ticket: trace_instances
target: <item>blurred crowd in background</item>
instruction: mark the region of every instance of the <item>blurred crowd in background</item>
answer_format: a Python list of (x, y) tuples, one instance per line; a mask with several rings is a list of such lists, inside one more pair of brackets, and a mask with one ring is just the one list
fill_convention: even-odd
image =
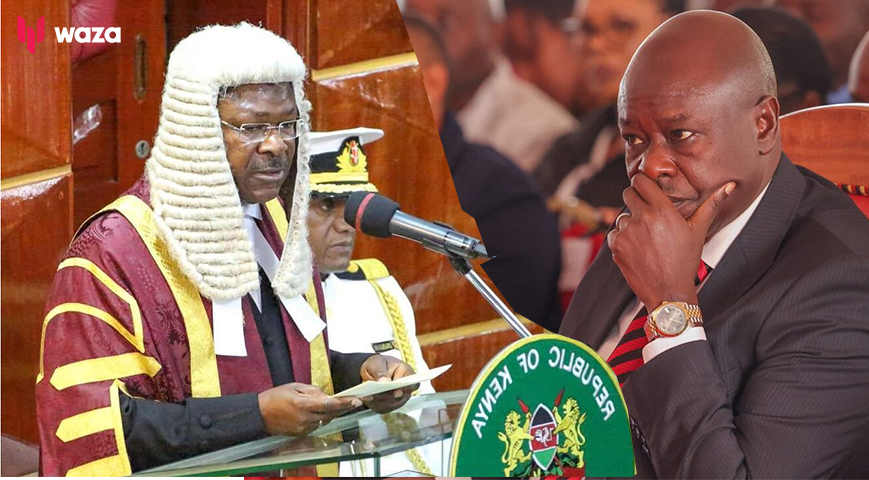
[[(604, 233), (622, 207), (622, 191), (629, 186), (624, 163), (624, 141), (618, 133), (616, 103), (621, 78), (632, 56), (646, 36), (667, 19), (685, 10), (705, 8), (729, 12), (753, 28), (769, 51), (776, 73), (782, 114), (826, 104), (869, 101), (869, 0), (398, 0), (406, 20), (427, 22), (432, 28), (431, 48), (443, 50), (434, 56), (420, 53), (419, 38), (409, 27), (443, 139), (442, 115), (457, 120), (466, 141), (490, 146), (522, 171), (553, 217), (560, 243), (557, 285), (540, 285), (534, 288), (558, 289), (563, 309), (603, 241)], [(509, 186), (492, 181), (493, 197)], [(504, 234), (527, 227), (518, 223), (502, 230)], [(481, 225), (483, 240), (490, 241)]]

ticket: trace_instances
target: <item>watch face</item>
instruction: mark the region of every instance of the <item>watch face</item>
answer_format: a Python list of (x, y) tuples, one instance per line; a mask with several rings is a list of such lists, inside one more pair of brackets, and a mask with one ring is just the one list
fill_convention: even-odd
[(667, 305), (660, 310), (655, 319), (655, 325), (661, 334), (668, 336), (672, 336), (680, 333), (685, 327), (687, 323), (687, 317), (684, 311), (676, 306), (672, 305)]

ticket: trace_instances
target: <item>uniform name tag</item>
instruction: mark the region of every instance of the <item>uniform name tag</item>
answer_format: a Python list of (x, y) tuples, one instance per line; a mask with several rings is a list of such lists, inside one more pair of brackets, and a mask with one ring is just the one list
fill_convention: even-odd
[(388, 341), (378, 342), (372, 343), (372, 347), (375, 353), (381, 353), (386, 351), (393, 350), (397, 348), (395, 345), (393, 339)]

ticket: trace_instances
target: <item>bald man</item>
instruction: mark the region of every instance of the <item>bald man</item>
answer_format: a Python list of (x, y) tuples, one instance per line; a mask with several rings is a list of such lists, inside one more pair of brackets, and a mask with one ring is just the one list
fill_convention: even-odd
[(869, 32), (867, 32), (858, 47), (852, 60), (850, 68), (848, 86), (853, 102), (869, 103)]
[(836, 186), (808, 170), (794, 166), (782, 153), (775, 74), (768, 55), (758, 37), (743, 23), (724, 13), (702, 11), (680, 14), (653, 31), (634, 56), (621, 83), (618, 106), (619, 128), (626, 145), (626, 169), (632, 185), (622, 193), (626, 204), (603, 248), (578, 288), (559, 332), (598, 348), (618, 376), (632, 421), (638, 474), (643, 478), (864, 477), (869, 471), (869, 267), (869, 222)]

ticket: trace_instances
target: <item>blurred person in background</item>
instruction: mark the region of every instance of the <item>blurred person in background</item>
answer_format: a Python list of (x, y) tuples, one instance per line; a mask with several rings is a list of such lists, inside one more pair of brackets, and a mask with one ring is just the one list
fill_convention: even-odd
[(468, 140), (493, 147), (526, 171), (532, 171), (555, 139), (577, 127), (577, 122), (567, 109), (534, 86), (515, 75), (509, 61), (499, 51), (498, 22), (503, 16), (503, 0), (405, 0), (403, 13), (420, 17), (435, 26), (444, 41), (453, 66), (447, 105), (453, 111)]
[[(423, 74), (425, 87), (462, 210), (474, 218), (489, 254), (494, 258), (482, 264), (483, 268), (513, 310), (550, 331), (557, 331), (562, 315), (557, 292), (557, 283), (561, 263), (557, 224), (554, 217), (546, 208), (542, 196), (530, 177), (492, 148), (470, 142), (465, 138), (455, 116), (444, 106), (452, 71), (447, 49), (436, 28), (423, 19), (405, 14), (404, 21)], [(529, 122), (536, 117), (532, 113)]]
[(581, 58), (572, 52), (569, 34), (562, 27), (562, 22), (572, 15), (575, 0), (505, 0), (505, 19), (503, 23), (503, 52), (510, 61), (516, 75), (526, 81), (532, 83), (563, 106), (578, 118), (588, 110), (591, 97), (583, 86), (581, 76)]
[(549, 207), (559, 213), (562, 232), (562, 265), (559, 289), (562, 293), (562, 304), (566, 305), (602, 242), (602, 235), (593, 233), (613, 221), (622, 205), (622, 191), (630, 185), (624, 166), (624, 142), (618, 133), (615, 104), (621, 79), (632, 56), (644, 39), (659, 25), (685, 8), (685, 1), (659, 0), (578, 0), (572, 18), (564, 23), (564, 28), (571, 33), (576, 55), (583, 59), (583, 84), (597, 107), (580, 120), (580, 128), (558, 139), (547, 153), (534, 174), (549, 201)]
[(848, 69), (852, 57), (861, 39), (869, 30), (869, 0), (775, 0), (775, 3), (792, 11), (807, 20), (824, 46), (827, 56), (833, 70), (835, 90), (828, 95), (827, 103), (846, 103), (851, 101), (847, 86)]
[(619, 155), (623, 149), (623, 143), (618, 137), (615, 122), (615, 104), (620, 80), (633, 54), (648, 34), (669, 17), (684, 10), (684, 1), (654, 0), (579, 0), (576, 4), (574, 15), (564, 26), (573, 36), (577, 55), (583, 59), (583, 83), (597, 108), (582, 118), (580, 128), (558, 139), (535, 171), (535, 176), (546, 194), (567, 198), (575, 196), (595, 206), (621, 206), (620, 193), (627, 179), (623, 168), (608, 167), (608, 161)]
[(753, 29), (762, 41), (772, 60), (776, 72), (778, 96), (782, 115), (802, 109), (825, 105), (827, 94), (833, 90), (834, 86), (833, 72), (827, 59), (822, 45), (809, 24), (784, 9), (772, 7), (742, 7), (730, 13)]
[(849, 91), (854, 102), (869, 103), (869, 32), (867, 32), (857, 49), (851, 63), (849, 78)]
[(769, 4), (770, 0), (686, 0), (686, 10), (707, 9), (728, 12), (734, 9), (749, 6), (761, 6), (767, 4)]

